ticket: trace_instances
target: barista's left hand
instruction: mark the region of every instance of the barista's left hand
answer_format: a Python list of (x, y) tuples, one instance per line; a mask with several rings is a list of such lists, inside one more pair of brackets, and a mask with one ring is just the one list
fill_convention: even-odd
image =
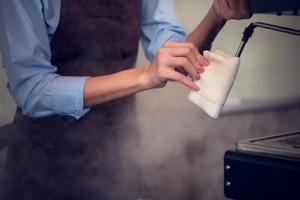
[(216, 17), (221, 20), (238, 19), (249, 19), (252, 15), (250, 11), (251, 1), (252, 0), (214, 0), (209, 12), (211, 14), (216, 16), (214, 17)]

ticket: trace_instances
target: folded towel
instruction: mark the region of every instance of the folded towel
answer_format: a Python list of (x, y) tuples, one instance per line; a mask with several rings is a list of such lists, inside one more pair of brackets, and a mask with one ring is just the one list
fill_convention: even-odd
[(231, 55), (219, 50), (214, 51), (204, 51), (203, 54), (210, 62), (209, 66), (205, 67), (205, 72), (201, 75), (201, 79), (195, 83), (200, 87), (200, 91), (196, 92), (192, 90), (189, 95), (189, 100), (196, 104), (200, 107), (210, 116), (217, 119), (223, 107), (231, 89), (237, 73), (239, 66), (240, 61), (238, 57), (234, 57)]

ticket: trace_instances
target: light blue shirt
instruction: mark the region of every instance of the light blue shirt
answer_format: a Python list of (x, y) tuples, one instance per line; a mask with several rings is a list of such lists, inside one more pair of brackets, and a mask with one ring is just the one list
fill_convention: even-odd
[[(28, 1), (12, 0), (0, 0), (0, 47), (9, 82), (8, 88), (16, 103), (21, 109), (24, 114), (31, 117), (43, 117), (55, 115), (67, 115), (72, 116), (78, 119), (86, 114), (90, 110), (83, 107), (83, 88), (88, 77), (72, 76), (62, 76), (56, 73), (57, 67), (51, 64), (51, 58), (50, 43), (51, 39), (54, 34), (59, 22), (61, 0), (32, 0)], [(159, 48), (168, 40), (175, 40), (179, 41), (184, 39), (186, 35), (175, 13), (174, 6), (172, 0), (142, 0), (142, 10), (141, 39), (147, 58), (151, 61), (155, 56)]]

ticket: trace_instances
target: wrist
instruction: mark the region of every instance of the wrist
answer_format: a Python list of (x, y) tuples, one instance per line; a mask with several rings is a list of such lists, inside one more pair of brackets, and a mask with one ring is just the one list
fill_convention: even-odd
[(213, 21), (215, 21), (213, 22), (220, 25), (224, 25), (225, 24), (227, 20), (218, 14), (216, 12), (213, 7), (211, 7), (208, 12), (206, 16), (208, 17)]
[(150, 79), (147, 74), (147, 70), (148, 66), (148, 65), (141, 67), (140, 68), (140, 73), (138, 79), (138, 80), (141, 90), (146, 90), (151, 89)]

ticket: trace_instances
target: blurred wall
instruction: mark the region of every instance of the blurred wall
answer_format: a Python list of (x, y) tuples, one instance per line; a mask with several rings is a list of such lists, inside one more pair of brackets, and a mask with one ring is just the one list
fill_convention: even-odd
[[(4, 68), (2, 67), (0, 67), (0, 126), (4, 125), (10, 122), (11, 122), (12, 119), (15, 111), (15, 107), (16, 107), (6, 87), (7, 81), (6, 73)], [(2, 66), (2, 59), (0, 54), (0, 66)]]

